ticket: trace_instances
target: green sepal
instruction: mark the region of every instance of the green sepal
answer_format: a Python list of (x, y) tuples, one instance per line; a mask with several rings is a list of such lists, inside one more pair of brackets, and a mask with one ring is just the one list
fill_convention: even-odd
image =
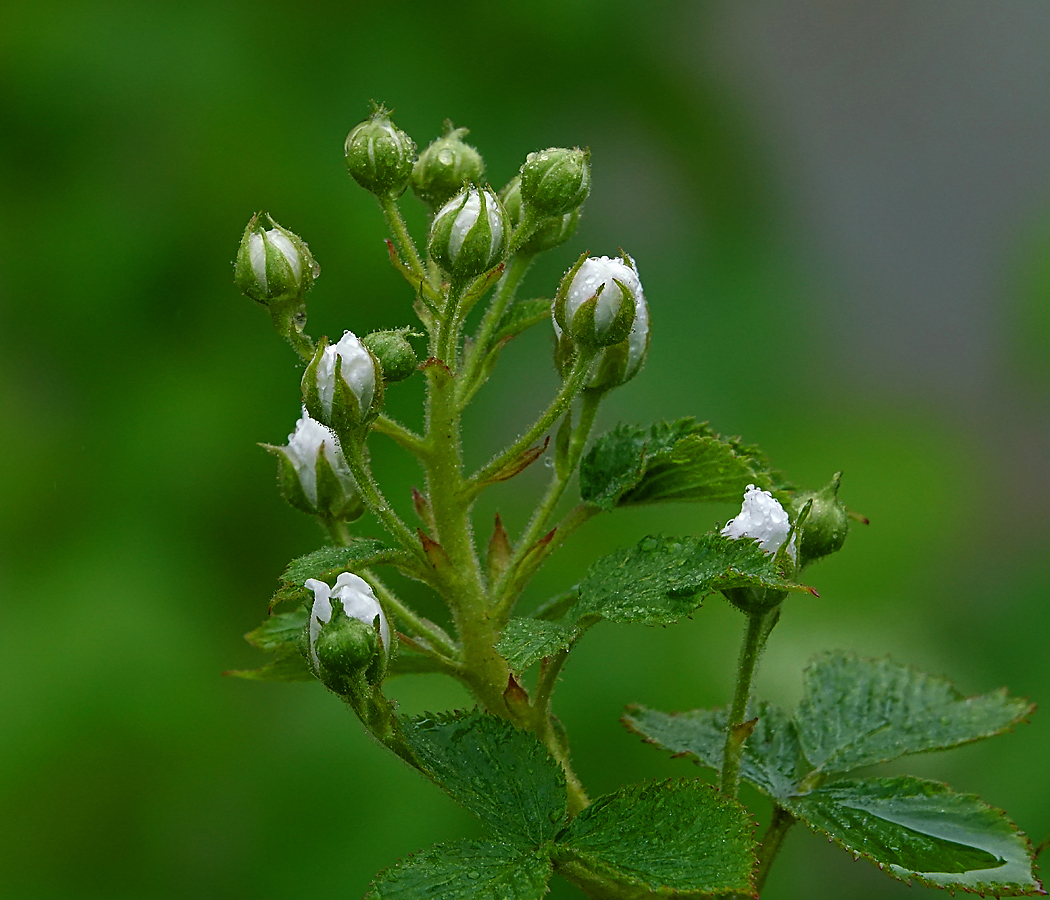
[(550, 148), (528, 154), (520, 172), (519, 190), (523, 207), (526, 212), (532, 211), (540, 218), (560, 216), (580, 207), (587, 198), (590, 188), (590, 151), (586, 149)]
[(532, 256), (554, 249), (570, 240), (578, 229), (581, 214), (579, 209), (575, 209), (561, 216), (557, 216), (540, 220), (527, 239), (522, 242), (517, 249), (519, 253)]
[(370, 687), (380, 684), (385, 674), (387, 653), (383, 646), (377, 622), (367, 623), (347, 615), (339, 598), (331, 597), (332, 614), (330, 620), (322, 625), (313, 646), (319, 665), (318, 675), (326, 686), (340, 695), (346, 695), (359, 690), (360, 675), (364, 674), (365, 680)]
[(556, 433), (555, 442), (555, 470), (558, 477), (563, 480), (567, 480), (570, 476), (570, 457), (571, 441), (573, 433), (573, 419), (571, 406), (564, 415)]
[[(663, 898), (686, 893), (718, 894), (736, 892), (752, 895), (755, 859), (754, 824), (743, 806), (696, 779), (672, 779), (628, 786), (597, 799), (574, 819), (565, 834), (559, 837), (553, 851), (557, 871), (595, 896), (607, 896), (599, 891), (604, 883), (643, 889)], [(609, 896), (623, 896), (618, 889)]]
[(555, 320), (564, 333), (568, 333), (569, 329), (565, 313), (568, 294), (574, 279), (579, 270), (588, 258), (588, 252), (584, 251), (566, 273), (559, 284), (559, 288), (554, 298), (553, 309)]
[(365, 510), (364, 501), (353, 483), (348, 485), (335, 471), (328, 459), (324, 443), (319, 448), (315, 465), (316, 485), (318, 500), (318, 509), (323, 516), (338, 521), (352, 522), (361, 517)]
[(1044, 893), (1034, 873), (1031, 843), (1004, 814), (973, 795), (955, 793), (944, 784), (903, 776), (833, 783), (792, 799), (784, 805), (792, 814), (857, 857), (864, 856), (888, 874), (909, 884), (913, 878), (925, 886), (1003, 896), (1030, 896)]
[(373, 111), (369, 118), (355, 126), (347, 136), (344, 147), (345, 162), (349, 172), (359, 185), (381, 198), (395, 198), (401, 195), (407, 186), (414, 166), (416, 146), (412, 139), (391, 121), (390, 114), (384, 107), (373, 104)]
[(329, 342), (327, 337), (322, 337), (316, 344), (314, 354), (307, 366), (301, 380), (301, 387), (303, 399), (303, 404), (310, 416), (317, 421), (325, 423), (327, 418), (322, 405), (317, 385), (317, 370)]
[(542, 850), (524, 849), (517, 846), (496, 841), (463, 841), (438, 844), (412, 855), (377, 875), (365, 900), (540, 900), (545, 895), (552, 867), (549, 856)]
[(532, 733), (519, 730), (505, 720), (480, 711), (458, 711), (401, 720), (401, 728), (405, 742), (411, 749), (419, 768), (458, 802), (494, 831), (500, 839), (521, 846), (535, 847), (553, 839), (564, 826), (567, 806), (564, 772)]
[(423, 336), (410, 328), (406, 327), (399, 329), (372, 332), (360, 340), (378, 362), (382, 375), (376, 382), (393, 383), (405, 380), (417, 371), (419, 360), (408, 338)]
[(726, 438), (715, 433), (708, 425), (689, 417), (671, 422), (657, 422), (647, 428), (622, 424), (597, 439), (580, 464), (580, 487), (582, 499), (605, 510), (626, 506), (665, 502), (738, 502), (749, 483), (785, 498), (786, 484), (757, 447), (743, 444), (739, 438)]
[(462, 139), (470, 132), (467, 128), (454, 128), (450, 121), (446, 119), (444, 133), (421, 152), (412, 170), (411, 183), (415, 193), (434, 213), (461, 190), (465, 184), (480, 182), (485, 170), (484, 162), (479, 152)]
[(317, 509), (311, 504), (302, 487), (298, 472), (287, 453), (286, 447), (261, 443), (258, 445), (277, 458), (278, 464), (278, 483), (279, 491), (286, 501), (296, 509), (310, 515), (317, 515)]
[(849, 531), (850, 517), (846, 507), (837, 497), (842, 473), (837, 471), (828, 485), (818, 491), (800, 492), (792, 497), (792, 511), (800, 511), (805, 504), (810, 503), (810, 514), (800, 533), (798, 544), (799, 564), (803, 566), (838, 551), (843, 545)]
[[(433, 224), (428, 242), (428, 247), (433, 258), (453, 280), (463, 282), (486, 272), (498, 264), (506, 254), (509, 225), (505, 212), (490, 189), (475, 186), (464, 190), (460, 195), (463, 200), (451, 209), (439, 213)], [(453, 257), (450, 244), (452, 230), (458, 216), (466, 204), (472, 190), (476, 190), (479, 197), (479, 211), (478, 218), (465, 236), (457, 254)], [(491, 199), (497, 203), (497, 211), (503, 220), (503, 232), (499, 243), (493, 248), (492, 241), (492, 230), (488, 215), (488, 205)]]
[(604, 349), (598, 357), (592, 373), (586, 384), (586, 389), (598, 392), (603, 392), (619, 386), (629, 380), (628, 366), (630, 350), (628, 342), (624, 340), (617, 344)]
[(359, 574), (362, 570), (375, 565), (397, 562), (403, 556), (402, 552), (389, 548), (374, 540), (359, 539), (344, 547), (328, 546), (291, 561), (280, 577), (280, 587), (273, 597), (270, 604), (271, 610), (281, 603), (290, 602), (302, 605), (312, 603), (312, 594), (303, 586), (306, 580), (312, 578), (332, 584), (343, 571)]

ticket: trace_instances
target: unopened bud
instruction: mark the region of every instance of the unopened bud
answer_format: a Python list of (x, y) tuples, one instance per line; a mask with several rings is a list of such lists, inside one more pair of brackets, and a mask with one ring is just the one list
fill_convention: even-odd
[[(553, 249), (569, 240), (575, 233), (579, 223), (580, 209), (574, 209), (564, 215), (543, 219), (534, 228), (529, 235), (517, 248), (516, 252), (527, 255), (533, 255)], [(512, 230), (518, 225), (521, 219), (522, 206), (520, 188), (520, 176), (516, 176), (502, 191), (500, 196), (508, 215)]]
[(414, 192), (433, 212), (462, 190), (467, 183), (480, 183), (485, 170), (484, 161), (476, 149), (462, 140), (470, 132), (465, 128), (453, 128), (451, 122), (446, 121), (444, 134), (421, 152), (412, 170), (411, 181)]
[(391, 121), (389, 112), (381, 106), (376, 108), (369, 118), (355, 127), (345, 139), (345, 158), (347, 169), (359, 185), (383, 199), (395, 198), (401, 195), (407, 186), (413, 169), (416, 147), (411, 138)]
[(413, 333), (408, 328), (403, 329), (373, 332), (363, 338), (362, 342), (379, 362), (382, 370), (383, 380), (388, 383), (403, 381), (417, 371), (419, 361), (414, 349), (408, 339), (408, 335)]
[(311, 660), (329, 685), (338, 690), (338, 680), (347, 679), (365, 670), (372, 676), (369, 680), (375, 682), (381, 679), (391, 652), (391, 635), (386, 617), (370, 586), (360, 577), (351, 573), (341, 573), (334, 587), (315, 579), (307, 579), (304, 586), (314, 593), (309, 623), (309, 651)]
[(240, 290), (252, 299), (266, 306), (274, 302), (300, 299), (318, 275), (319, 268), (313, 259), (306, 244), (298, 236), (277, 224), (271, 217), (260, 212), (252, 217), (242, 237), (235, 263), (235, 280)]
[(378, 413), (382, 404), (382, 373), (379, 363), (364, 344), (350, 331), (346, 331), (337, 343), (330, 345), (323, 341), (319, 344), (312, 360), (303, 376), (302, 385), (305, 405), (312, 415), (328, 425), (341, 435), (371, 421)]
[(467, 280), (483, 273), (500, 263), (505, 255), (509, 228), (506, 213), (496, 195), (488, 188), (469, 187), (448, 202), (435, 216), (429, 240), (429, 249), (436, 262), (454, 279)]
[(800, 492), (792, 498), (793, 511), (797, 515), (808, 501), (812, 501), (810, 512), (802, 528), (799, 559), (802, 566), (840, 550), (843, 545), (849, 529), (850, 516), (846, 508), (837, 497), (842, 472), (835, 474), (831, 482), (819, 491)]
[[(757, 541), (760, 548), (768, 555), (773, 555), (783, 546), (791, 531), (791, 523), (788, 514), (769, 491), (761, 490), (752, 484), (747, 486), (740, 513), (726, 524), (720, 533), (724, 536), (733, 539), (749, 538)], [(793, 535), (786, 552), (793, 561), (796, 557), (795, 539)]]
[(530, 153), (521, 169), (521, 196), (526, 212), (538, 218), (561, 216), (581, 206), (588, 196), (590, 185), (589, 151), (578, 149), (551, 148), (538, 152)]

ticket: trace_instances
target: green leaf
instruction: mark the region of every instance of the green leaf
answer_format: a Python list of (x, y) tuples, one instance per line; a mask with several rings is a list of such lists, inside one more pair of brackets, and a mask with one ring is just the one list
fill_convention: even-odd
[(505, 720), (480, 711), (460, 712), (426, 715), (402, 722), (405, 740), (412, 749), (422, 770), (461, 804), (504, 839), (536, 846), (552, 839), (562, 827), (566, 816), (566, 789), (563, 771), (533, 734), (519, 730)]
[(574, 629), (560, 623), (525, 617), (510, 619), (495, 646), (496, 651), (505, 658), (515, 672), (521, 673), (538, 661), (570, 646), (576, 633)]
[(770, 469), (768, 461), (756, 447), (744, 445), (739, 438), (725, 438), (716, 434), (705, 424), (687, 417), (670, 423), (660, 422), (648, 427), (621, 425), (597, 440), (580, 465), (581, 497), (607, 511), (619, 506), (678, 501), (739, 501), (747, 485), (754, 484), (764, 489), (782, 489), (786, 487), (777, 473)]
[(556, 860), (575, 859), (593, 872), (622, 884), (642, 887), (666, 895), (674, 891), (710, 893), (737, 892), (753, 893), (751, 874), (754, 864), (753, 822), (740, 804), (717, 793), (711, 786), (694, 778), (632, 785), (598, 799), (578, 815), (555, 847)]
[[(754, 730), (744, 745), (740, 771), (742, 777), (773, 798), (781, 800), (796, 792), (798, 782), (797, 771), (802, 756), (795, 727), (787, 713), (765, 702), (755, 703), (752, 713), (757, 719)], [(630, 708), (622, 720), (627, 727), (643, 737), (648, 742), (676, 754), (689, 754), (702, 766), (721, 770), (726, 733), (728, 709), (698, 710), (677, 714), (670, 714), (636, 706)]]
[(907, 882), (913, 877), (925, 885), (1005, 896), (1021, 896), (1042, 893), (1033, 873), (1030, 842), (1002, 812), (985, 804), (973, 795), (956, 794), (943, 784), (907, 777), (854, 781), (843, 781), (814, 790), (787, 803), (787, 808), (817, 832), (826, 834), (846, 849), (871, 860), (893, 876)]
[(243, 670), (228, 670), (224, 674), (228, 676), (249, 680), (264, 681), (303, 682), (316, 680), (309, 668), (306, 661), (297, 648), (283, 652), (271, 662), (257, 669)]
[(415, 854), (377, 875), (365, 900), (540, 900), (546, 892), (551, 870), (550, 859), (542, 851), (525, 851), (513, 846), (492, 841), (462, 841), (439, 844)]
[(327, 546), (290, 562), (281, 576), (281, 586), (271, 600), (271, 609), (283, 602), (305, 603), (311, 595), (304, 585), (306, 580), (312, 578), (331, 583), (342, 572), (356, 572), (363, 568), (394, 560), (398, 555), (397, 551), (391, 549), (374, 540), (360, 539), (345, 547)]
[(566, 616), (577, 621), (586, 616), (598, 616), (612, 621), (648, 624), (669, 624), (689, 615), (698, 607), (703, 596), (724, 588), (751, 586), (788, 591), (806, 591), (810, 589), (786, 579), (778, 569), (772, 556), (766, 555), (754, 541), (733, 540), (716, 533), (678, 538), (659, 536), (647, 536), (634, 547), (607, 555), (592, 565), (580, 585), (580, 598)]
[(551, 318), (551, 300), (540, 298), (516, 302), (510, 309), (505, 312), (492, 339), (492, 346), (498, 346), (501, 342), (511, 339), (534, 325)]
[(934, 677), (886, 660), (865, 659), (845, 654), (832, 654), (819, 657), (806, 669), (803, 699), (796, 714), (802, 747), (808, 761), (825, 772), (845, 772), (921, 751), (944, 749), (998, 734), (1016, 725), (1035, 709), (1025, 700), (1008, 697), (1004, 690), (966, 699), (945, 679)]
[(297, 647), (300, 635), (308, 620), (309, 614), (306, 609), (297, 609), (290, 612), (272, 615), (259, 626), (245, 635), (247, 642), (258, 649), (268, 652), (280, 652), (292, 647)]

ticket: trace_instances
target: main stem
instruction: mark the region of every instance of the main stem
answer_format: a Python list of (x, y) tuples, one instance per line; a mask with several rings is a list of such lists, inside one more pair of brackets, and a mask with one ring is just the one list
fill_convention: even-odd
[(735, 798), (738, 789), (740, 761), (745, 743), (750, 734), (750, 729), (745, 726), (753, 679), (758, 659), (769, 631), (766, 625), (770, 616), (775, 615), (775, 611), (749, 612), (747, 624), (738, 662), (736, 684), (726, 734), (721, 775), (721, 789), (724, 794)]

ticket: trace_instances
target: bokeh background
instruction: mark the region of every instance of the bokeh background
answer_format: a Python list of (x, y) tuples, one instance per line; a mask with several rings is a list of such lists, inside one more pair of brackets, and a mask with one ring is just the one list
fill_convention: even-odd
[[(260, 309), (234, 290), (230, 264), (245, 221), (261, 207), (308, 240), (324, 271), (310, 299), (310, 331), (331, 334), (410, 324), (410, 294), (386, 261), (380, 212), (344, 172), (340, 142), (376, 98), (424, 146), (448, 117), (469, 128), (499, 187), (533, 148), (576, 144), (593, 149), (594, 188), (578, 237), (532, 271), (525, 294), (546, 295), (580, 249), (637, 257), (654, 323), (647, 370), (606, 404), (601, 425), (693, 414), (760, 444), (797, 482), (817, 486), (844, 469), (843, 498), (873, 523), (854, 530), (844, 551), (811, 572), (821, 598), (794, 597), (763, 661), (758, 691), (789, 706), (800, 696), (800, 669), (821, 648), (851, 648), (949, 675), (969, 694), (1005, 686), (1050, 707), (1050, 477), (1050, 6), (1037, 2), (638, 3), (559, 0), (507, 3), (46, 2), (0, 6), (0, 894), (13, 898), (319, 898), (361, 896), (375, 871), (434, 841), (478, 834), (475, 823), (429, 784), (371, 743), (351, 715), (317, 685), (262, 685), (221, 678), (222, 671), (263, 661), (240, 637), (261, 620), (283, 564), (320, 544), (320, 533), (275, 493), (273, 461), (254, 444), (282, 441), (297, 417), (299, 367)], [(573, 736), (578, 769), (594, 794), (647, 777), (695, 772), (624, 733), (617, 721), (627, 701), (676, 710), (727, 702), (742, 620), (715, 597), (689, 622), (670, 630), (601, 626), (575, 652), (555, 705)], [(907, 761), (895, 769), (941, 779), (1006, 809), (1035, 841), (1050, 833), (1050, 715), (1043, 711), (1012, 736)], [(482, 461), (539, 409), (556, 385), (546, 328), (514, 344), (468, 420), (471, 460)], [(906, 887), (797, 828), (763, 896), (776, 898), (903, 898)], [(674, 505), (598, 518), (541, 576), (529, 604), (571, 582), (598, 555), (653, 531), (705, 531), (732, 509)], [(484, 498), (478, 521), (498, 510), (520, 528), (543, 475), (539, 468)], [(452, 683), (412, 676), (390, 686), (408, 711), (466, 702)], [(394, 446), (373, 439), (377, 467), (402, 510), (419, 474)], [(409, 382), (388, 393), (393, 414), (418, 421), (419, 385)], [(434, 602), (410, 588), (412, 599), (436, 617)], [(417, 235), (424, 217), (407, 197)], [(760, 820), (768, 808), (745, 792)]]

